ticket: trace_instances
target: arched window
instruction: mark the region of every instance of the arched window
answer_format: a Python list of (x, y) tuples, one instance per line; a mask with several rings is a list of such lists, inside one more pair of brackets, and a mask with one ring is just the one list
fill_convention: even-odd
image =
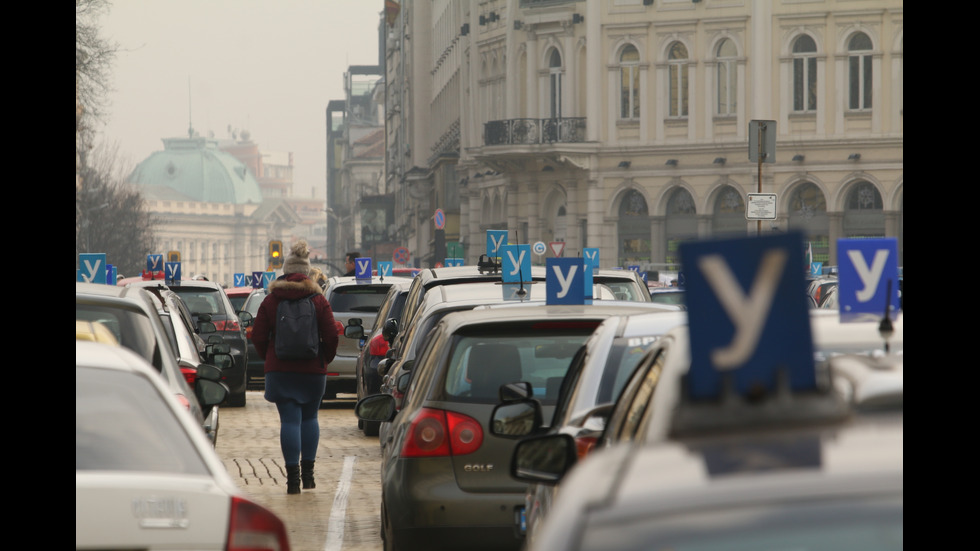
[(562, 63), (561, 56), (557, 49), (552, 49), (549, 61), (550, 89), (550, 114), (551, 118), (560, 118), (562, 111), (561, 99), (562, 95)]
[(849, 104), (849, 108), (854, 110), (871, 109), (872, 105), (872, 57), (871, 52), (873, 48), (870, 38), (864, 33), (854, 33), (848, 43)]
[(737, 51), (733, 41), (725, 38), (718, 46), (716, 51), (717, 63), (717, 115), (736, 115), (737, 70), (736, 59)]
[(793, 45), (793, 110), (799, 112), (815, 111), (817, 107), (817, 72), (816, 45), (813, 39), (807, 35), (801, 35), (795, 41)]
[(686, 48), (681, 42), (675, 42), (669, 47), (668, 60), (668, 85), (669, 117), (686, 117), (688, 113), (688, 78), (687, 73), (688, 53)]
[(624, 47), (620, 56), (621, 72), (621, 119), (638, 119), (640, 115), (639, 86), (639, 54), (636, 48), (632, 45), (628, 45)]
[(851, 187), (846, 196), (844, 218), (844, 235), (849, 238), (860, 237), (885, 237), (883, 202), (880, 193), (872, 183), (865, 181), (860, 181)]
[(726, 185), (717, 193), (714, 204), (714, 209), (712, 221), (712, 232), (714, 236), (745, 236), (747, 231), (744, 200), (739, 192), (731, 186)]
[(618, 258), (620, 266), (650, 261), (650, 220), (647, 204), (642, 194), (635, 190), (628, 190), (619, 207), (618, 233), (619, 237), (619, 247)]
[(830, 226), (825, 197), (820, 188), (811, 182), (804, 182), (791, 192), (789, 204), (789, 228), (804, 231), (813, 252), (813, 261), (827, 263), (829, 259), (830, 246)]
[(680, 243), (697, 238), (697, 220), (695, 203), (690, 193), (685, 189), (677, 187), (671, 194), (667, 202), (666, 215), (666, 262), (670, 264), (680, 264), (679, 249)]

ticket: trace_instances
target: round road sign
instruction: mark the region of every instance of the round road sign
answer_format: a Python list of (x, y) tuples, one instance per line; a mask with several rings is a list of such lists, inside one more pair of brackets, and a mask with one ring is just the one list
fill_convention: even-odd
[(435, 227), (440, 230), (444, 229), (446, 220), (444, 211), (441, 209), (436, 209), (433, 219), (434, 219)]
[(404, 264), (408, 263), (410, 256), (408, 249), (405, 247), (397, 247), (393, 252), (393, 261), (400, 264)]
[(540, 255), (545, 254), (546, 250), (546, 246), (544, 242), (538, 241), (533, 244), (532, 250), (535, 254)]

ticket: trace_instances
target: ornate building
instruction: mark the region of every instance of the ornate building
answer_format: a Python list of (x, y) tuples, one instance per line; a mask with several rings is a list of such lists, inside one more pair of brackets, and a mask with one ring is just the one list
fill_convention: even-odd
[[(901, 0), (448, 0), (433, 2), (403, 0), (397, 17), (386, 31), (386, 186), (394, 196), (398, 239), (428, 266), (440, 261), (431, 216), (436, 208), (446, 211), (445, 241), (462, 243), (467, 263), (474, 263), (483, 251), (486, 229), (508, 229), (512, 242), (565, 241), (564, 256), (578, 256), (584, 247), (599, 247), (603, 267), (639, 264), (657, 268), (677, 262), (677, 245), (685, 240), (799, 229), (806, 233), (816, 260), (835, 265), (837, 238), (896, 236), (902, 263), (904, 236), (903, 153), (903, 4)], [(750, 121), (776, 121), (775, 163), (749, 161)], [(745, 218), (748, 193), (776, 193), (777, 219), (760, 223)]]

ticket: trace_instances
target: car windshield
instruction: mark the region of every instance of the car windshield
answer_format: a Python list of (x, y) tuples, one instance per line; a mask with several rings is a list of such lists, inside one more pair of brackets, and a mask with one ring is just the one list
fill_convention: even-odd
[(189, 287), (176, 285), (171, 288), (174, 292), (178, 293), (187, 306), (193, 315), (205, 314), (216, 314), (225, 315), (224, 306), (220, 296), (221, 290), (201, 287)]
[(551, 331), (545, 332), (520, 331), (504, 334), (460, 336), (454, 346), (446, 374), (444, 390), (448, 400), (483, 402), (497, 402), (499, 387), (504, 384), (519, 381), (530, 382), (534, 390), (534, 396), (546, 405), (554, 405), (563, 379), (576, 352), (588, 338), (588, 334), (576, 331), (562, 332)]
[(333, 312), (377, 312), (388, 292), (388, 287), (372, 286), (345, 286), (334, 289), (328, 298)]
[(147, 379), (129, 372), (87, 368), (76, 368), (76, 471), (134, 471), (203, 475), (209, 474), (206, 464), (173, 411), (164, 401), (171, 398), (162, 395)]
[(127, 308), (122, 305), (105, 305), (76, 302), (76, 320), (99, 322), (109, 329), (121, 345), (137, 353), (159, 370), (162, 369), (160, 355), (151, 321), (143, 311), (137, 308)]

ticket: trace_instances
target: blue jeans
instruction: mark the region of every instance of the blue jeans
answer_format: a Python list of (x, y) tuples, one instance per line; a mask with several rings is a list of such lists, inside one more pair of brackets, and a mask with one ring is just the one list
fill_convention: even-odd
[(283, 456), (286, 466), (292, 466), (299, 465), (300, 459), (308, 461), (315, 461), (320, 433), (318, 421), (319, 401), (302, 404), (291, 400), (276, 401), (281, 423), (280, 434), (280, 442)]

